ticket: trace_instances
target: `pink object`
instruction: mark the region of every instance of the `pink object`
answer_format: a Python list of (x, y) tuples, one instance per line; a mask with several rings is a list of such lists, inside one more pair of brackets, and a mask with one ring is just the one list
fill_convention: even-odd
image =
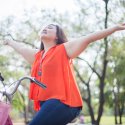
[(84, 115), (80, 116), (80, 123), (84, 123), (84, 116), (82, 116)]
[(5, 125), (13, 125), (13, 124), (9, 115), (6, 121)]
[(0, 125), (5, 125), (6, 122), (8, 117), (9, 113), (11, 107), (10, 104), (4, 103), (5, 102), (0, 102)]

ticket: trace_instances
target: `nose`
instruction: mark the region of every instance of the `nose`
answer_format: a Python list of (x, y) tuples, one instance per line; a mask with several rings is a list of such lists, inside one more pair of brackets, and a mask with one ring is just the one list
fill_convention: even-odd
[(43, 32), (47, 32), (48, 28), (49, 27), (45, 27), (43, 30)]
[(47, 28), (45, 27), (42, 31), (41, 33), (43, 33), (47, 34)]
[(46, 27), (44, 30), (43, 28), (43, 31), (47, 31)]

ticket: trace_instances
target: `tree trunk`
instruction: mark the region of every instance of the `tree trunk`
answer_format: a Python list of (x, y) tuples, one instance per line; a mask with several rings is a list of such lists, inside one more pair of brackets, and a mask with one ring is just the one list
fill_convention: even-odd
[(119, 123), (122, 124), (122, 117), (124, 109), (124, 100), (121, 105), (121, 109), (119, 106)]
[[(104, 83), (105, 80), (106, 72), (108, 61), (107, 61), (108, 47), (108, 42), (107, 38), (108, 37), (104, 38), (105, 46), (104, 58), (103, 65), (102, 75), (100, 81), (100, 87), (99, 85), (100, 90), (99, 105), (98, 112), (97, 123), (95, 124), (99, 125), (102, 115), (103, 111), (103, 109), (105, 101), (104, 97), (104, 93), (105, 81)], [(110, 0), (104, 0), (105, 4), (105, 14), (106, 12), (105, 21), (105, 28), (109, 27), (107, 26), (108, 20), (108, 14), (109, 16), (108, 7), (108, 1)]]
[(115, 107), (115, 113), (114, 111), (115, 119), (115, 124), (118, 124), (117, 117), (117, 110), (116, 103), (114, 107)]
[(94, 116), (93, 107), (92, 109), (91, 102), (89, 100), (88, 105), (89, 111), (91, 119), (92, 124), (95, 124), (96, 122)]
[[(91, 94), (89, 84), (89, 83), (88, 81), (86, 85), (86, 81), (85, 84), (87, 87), (88, 95), (87, 99), (84, 99), (85, 103), (86, 102), (89, 109), (90, 117), (91, 117), (91, 121), (93, 125), (99, 125), (103, 112), (104, 102), (105, 104), (104, 92), (105, 82), (106, 72), (108, 61), (107, 62), (108, 48), (108, 41), (106, 37), (104, 40), (104, 42), (105, 48), (103, 60), (103, 67), (100, 75), (97, 71), (96, 73), (96, 71), (91, 65), (88, 64), (90, 63), (87, 63), (88, 65), (92, 70), (93, 71), (95, 72), (99, 78), (99, 91), (100, 89), (99, 97), (99, 101), (98, 114), (97, 119), (95, 119), (94, 114), (94, 109), (92, 108), (91, 99)], [(108, 13), (109, 15), (108, 8), (108, 1), (110, 0), (103, 0), (105, 3), (105, 23), (104, 21), (105, 30), (108, 26), (107, 27), (108, 18)], [(84, 80), (81, 80), (82, 79), (78, 74), (79, 74), (77, 71), (77, 74), (78, 76), (82, 83), (83, 82), (84, 84)]]
[(122, 124), (122, 115), (119, 115), (119, 123)]

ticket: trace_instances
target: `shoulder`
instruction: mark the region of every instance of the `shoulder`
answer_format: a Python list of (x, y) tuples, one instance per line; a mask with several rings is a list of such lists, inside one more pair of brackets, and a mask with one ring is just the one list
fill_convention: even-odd
[(38, 50), (37, 52), (36, 50), (35, 57), (36, 59), (39, 55), (40, 56), (43, 51), (44, 50)]
[(56, 46), (56, 50), (62, 55), (63, 55), (67, 58), (70, 59), (67, 54), (67, 49), (66, 51), (65, 43), (61, 43), (63, 44), (60, 44)]
[(57, 45), (56, 48), (58, 50), (61, 52), (61, 51), (66, 54), (66, 49), (64, 43)]
[(65, 52), (66, 52), (66, 50), (65, 43), (64, 43), (57, 45), (57, 49), (61, 50)]

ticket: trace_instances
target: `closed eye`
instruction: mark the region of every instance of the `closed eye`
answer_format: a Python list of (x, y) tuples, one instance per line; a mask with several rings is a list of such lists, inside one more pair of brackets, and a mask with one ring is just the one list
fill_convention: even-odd
[(53, 29), (53, 27), (52, 26), (48, 26), (49, 29)]
[(56, 26), (52, 24), (48, 25), (49, 30), (50, 29), (52, 29)]

